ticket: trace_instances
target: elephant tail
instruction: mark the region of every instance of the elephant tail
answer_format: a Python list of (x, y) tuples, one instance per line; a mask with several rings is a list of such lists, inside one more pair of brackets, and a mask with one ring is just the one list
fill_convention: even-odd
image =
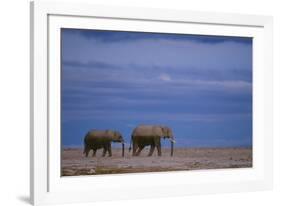
[(86, 144), (84, 139), (84, 149), (83, 154), (86, 154)]
[(132, 143), (133, 136), (132, 135), (130, 142), (129, 153), (131, 151)]
[(84, 149), (83, 154), (86, 154), (86, 140), (89, 133), (87, 133), (84, 139)]

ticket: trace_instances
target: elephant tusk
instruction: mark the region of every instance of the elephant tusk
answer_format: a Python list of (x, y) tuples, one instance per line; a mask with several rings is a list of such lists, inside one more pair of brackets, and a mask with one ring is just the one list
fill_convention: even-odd
[(169, 140), (173, 143), (176, 143), (176, 141), (174, 140)]

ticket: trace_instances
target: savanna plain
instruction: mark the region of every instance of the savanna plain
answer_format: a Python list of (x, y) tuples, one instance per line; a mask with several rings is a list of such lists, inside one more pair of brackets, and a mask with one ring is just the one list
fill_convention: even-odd
[(112, 148), (112, 157), (102, 157), (102, 150), (98, 150), (96, 156), (92, 157), (92, 151), (90, 152), (89, 157), (84, 157), (82, 148), (66, 148), (62, 149), (62, 162), (61, 175), (64, 176), (93, 175), (129, 173), (150, 172), (177, 171), (197, 170), (214, 169), (239, 168), (248, 168), (252, 167), (252, 148), (248, 147), (226, 148), (175, 148), (173, 156), (170, 156), (170, 148), (162, 148), (162, 156), (158, 156), (156, 151), (152, 156), (148, 157), (149, 147), (143, 150), (139, 156), (134, 156), (126, 150), (124, 157), (122, 157), (122, 148)]

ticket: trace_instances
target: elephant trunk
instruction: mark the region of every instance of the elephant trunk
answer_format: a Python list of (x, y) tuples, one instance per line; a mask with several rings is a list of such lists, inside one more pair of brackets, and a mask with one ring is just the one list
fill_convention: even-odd
[(131, 137), (129, 149), (129, 153), (131, 151), (132, 143), (132, 138), (134, 137)]
[(122, 157), (124, 157), (124, 147), (125, 143), (123, 141), (122, 143)]
[(174, 149), (174, 145), (175, 141), (174, 139), (169, 140), (171, 141), (171, 151), (170, 155), (173, 156)]

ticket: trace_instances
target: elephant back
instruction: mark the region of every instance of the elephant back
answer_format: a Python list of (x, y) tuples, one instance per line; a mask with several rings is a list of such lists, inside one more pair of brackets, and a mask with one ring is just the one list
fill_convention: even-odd
[(163, 134), (162, 135), (162, 130), (160, 126), (148, 125), (141, 125), (137, 127), (133, 130), (132, 136), (157, 136), (161, 137)]
[(90, 131), (89, 131), (85, 138), (85, 139), (89, 140), (94, 139), (104, 138), (108, 138), (109, 135), (107, 131), (105, 130), (92, 130)]

